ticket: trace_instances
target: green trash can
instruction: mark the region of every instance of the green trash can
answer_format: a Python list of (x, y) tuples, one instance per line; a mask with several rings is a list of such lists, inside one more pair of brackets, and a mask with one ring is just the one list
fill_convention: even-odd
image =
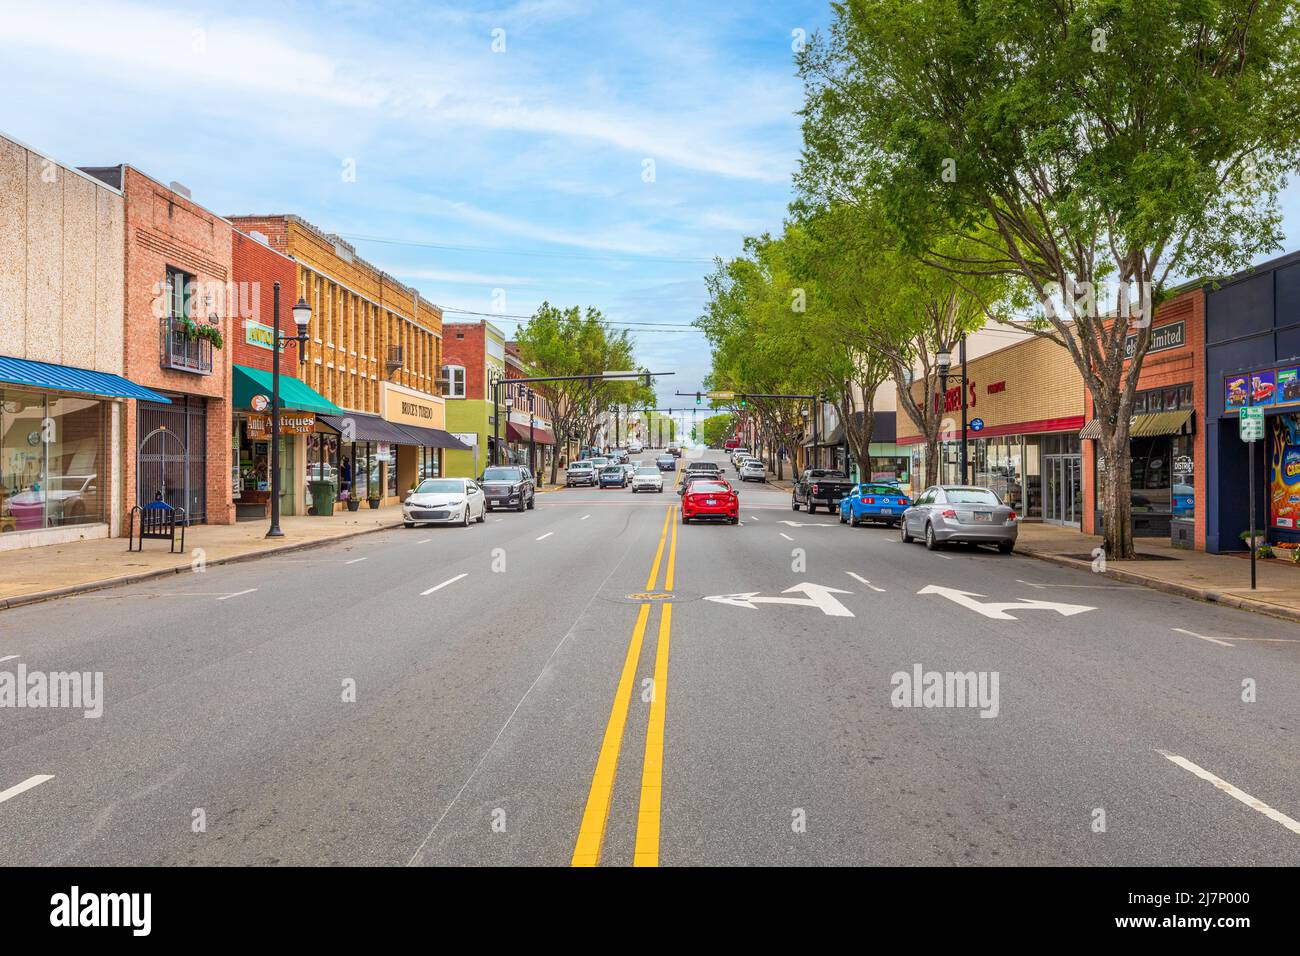
[(334, 508), (337, 492), (335, 484), (331, 480), (311, 480), (309, 485), (316, 516), (333, 516)]

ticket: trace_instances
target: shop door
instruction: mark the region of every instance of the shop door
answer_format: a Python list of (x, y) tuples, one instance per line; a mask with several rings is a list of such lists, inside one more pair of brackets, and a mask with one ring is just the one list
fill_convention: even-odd
[(153, 501), (158, 494), (171, 506), (185, 508), (189, 523), (206, 521), (206, 409), (201, 400), (193, 401), (178, 397), (170, 405), (142, 402), (138, 404), (137, 433), (139, 437), (136, 477), (137, 503), (143, 506)]
[(1043, 460), (1043, 520), (1050, 523), (1076, 525), (1080, 524), (1082, 506), (1081, 455), (1046, 455)]

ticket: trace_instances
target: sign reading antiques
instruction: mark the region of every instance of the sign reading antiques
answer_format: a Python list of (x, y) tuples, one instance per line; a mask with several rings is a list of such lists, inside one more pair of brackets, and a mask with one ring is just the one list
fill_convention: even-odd
[[(246, 344), (271, 351), (274, 346), (274, 337), (275, 331), (273, 327), (260, 324), (251, 320), (246, 320), (245, 325)], [(282, 354), (287, 348), (289, 343), (282, 340), (280, 350)]]
[[(280, 416), (280, 430), (282, 434), (309, 434), (315, 432), (316, 418), (315, 413), (299, 412), (282, 412)], [(249, 415), (246, 420), (249, 437), (255, 439), (261, 439), (269, 437), (271, 429), (271, 417), (267, 415)]]

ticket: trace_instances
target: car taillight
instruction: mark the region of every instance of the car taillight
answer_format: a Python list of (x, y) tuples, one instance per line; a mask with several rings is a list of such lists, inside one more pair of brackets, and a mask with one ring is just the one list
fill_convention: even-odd
[(811, 488), (812, 493), (816, 494), (819, 493), (819, 485), (813, 484)]
[(1017, 516), (1015, 512), (1011, 511), (1008, 515), (1007, 520), (1010, 521), (1017, 521)]
[(957, 516), (955, 510), (951, 509), (945, 509), (941, 514), (942, 517), (947, 518), (956, 518)]
[(874, 505), (875, 501), (874, 497), (869, 497), (864, 499), (864, 504)]

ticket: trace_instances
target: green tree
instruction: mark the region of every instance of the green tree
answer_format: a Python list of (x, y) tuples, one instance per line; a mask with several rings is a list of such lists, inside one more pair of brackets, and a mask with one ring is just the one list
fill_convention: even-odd
[[(604, 371), (635, 371), (632, 340), (626, 330), (612, 331), (597, 308), (560, 308), (544, 302), (517, 334), (521, 358), (541, 376), (571, 376), (598, 375)], [(551, 402), (557, 439), (562, 447), (572, 439), (587, 440), (600, 414), (614, 402), (624, 403), (643, 400), (647, 390), (641, 380), (604, 381), (598, 379), (551, 382), (539, 387)], [(557, 482), (559, 455), (552, 457), (551, 482)]]
[[(813, 203), (857, 203), (876, 195), (913, 253), (959, 278), (1003, 273), (1025, 281), (1042, 308), (1030, 328), (1069, 351), (1093, 399), (1108, 467), (1103, 488), (1105, 548), (1112, 557), (1132, 557), (1129, 431), (1138, 376), (1151, 340), (1150, 324), (1170, 277), (1207, 276), (1235, 269), (1280, 246), (1278, 191), (1296, 161), (1300, 119), (1300, 36), (1294, 0), (844, 0), (829, 33), (817, 36), (798, 57), (806, 92), (801, 193)], [(944, 249), (953, 234), (968, 239), (977, 251)], [(1133, 335), (1132, 360), (1126, 364), (1126, 339)]]
[(720, 446), (734, 432), (735, 422), (735, 416), (729, 413), (710, 416), (705, 419), (701, 425), (704, 444), (708, 446)]

